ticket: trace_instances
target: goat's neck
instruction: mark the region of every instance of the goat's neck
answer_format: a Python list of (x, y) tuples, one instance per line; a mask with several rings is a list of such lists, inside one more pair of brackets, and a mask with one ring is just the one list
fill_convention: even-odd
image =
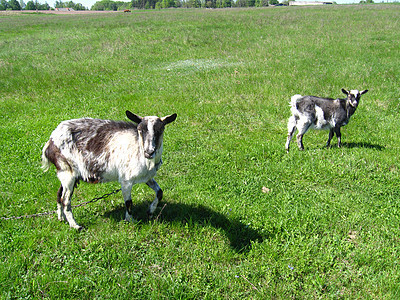
[(347, 119), (349, 119), (354, 113), (356, 111), (356, 107), (352, 106), (349, 102), (350, 101), (347, 101), (346, 106), (347, 115)]
[[(162, 163), (161, 154), (161, 153), (157, 153), (155, 157), (153, 159), (149, 159), (143, 158), (145, 159), (145, 163), (148, 170), (155, 169), (157, 171), (160, 167)], [(161, 151), (159, 150), (157, 150), (157, 152)]]
[[(148, 169), (156, 168), (157, 171), (160, 167), (162, 163), (162, 153), (163, 149), (162, 146), (156, 150), (156, 153), (154, 158), (150, 159), (145, 158), (146, 164)], [(144, 150), (142, 153), (144, 158)]]
[(156, 161), (155, 167), (157, 171), (161, 166), (162, 164), (162, 159), (160, 158), (160, 159), (157, 163)]

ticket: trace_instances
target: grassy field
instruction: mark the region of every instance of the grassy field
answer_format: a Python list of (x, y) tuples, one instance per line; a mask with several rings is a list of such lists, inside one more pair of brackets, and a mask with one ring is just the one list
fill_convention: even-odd
[[(0, 217), (16, 216), (54, 210), (59, 183), (53, 168), (44, 174), (40, 167), (41, 149), (52, 131), (62, 119), (90, 117), (126, 120), (126, 108), (141, 115), (165, 115), (177, 112), (178, 118), (165, 131), (163, 162), (156, 179), (164, 191), (164, 199), (157, 210), (155, 220), (147, 220), (146, 209), (155, 194), (146, 185), (137, 185), (133, 190), (135, 224), (123, 222), (125, 207), (120, 193), (109, 198), (74, 210), (76, 221), (87, 229), (80, 233), (57, 221), (56, 215), (20, 220), (0, 220), (0, 298), (119, 299), (393, 299), (400, 298), (400, 178), (399, 174), (400, 128), (400, 5), (383, 5), (367, 6), (289, 7), (254, 9), (136, 11), (130, 14), (53, 15), (27, 14), (0, 16)], [(369, 90), (349, 124), (342, 131), (343, 148), (323, 148), (329, 133), (312, 131), (304, 136), (305, 151), (299, 151), (294, 143), (289, 154), (284, 151), (290, 97), (295, 94), (341, 97), (341, 88)], [(118, 189), (118, 184), (91, 185), (82, 183), (74, 194), (73, 205)]]

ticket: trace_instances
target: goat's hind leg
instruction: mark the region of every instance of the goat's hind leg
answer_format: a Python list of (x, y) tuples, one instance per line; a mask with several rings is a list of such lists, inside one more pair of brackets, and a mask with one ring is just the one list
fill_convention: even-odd
[(151, 217), (156, 209), (159, 202), (160, 201), (161, 201), (163, 196), (163, 192), (159, 185), (158, 184), (154, 179), (150, 179), (146, 184), (155, 191), (156, 195), (156, 197), (149, 207), (148, 212), (149, 217)]
[(311, 123), (309, 122), (305, 122), (297, 125), (298, 133), (296, 137), (297, 139), (297, 143), (300, 150), (304, 150), (304, 147), (302, 139), (303, 139), (303, 135), (307, 132), (311, 125)]
[(290, 142), (291, 142), (293, 135), (296, 129), (296, 124), (297, 122), (295, 116), (291, 116), (288, 121), (288, 131), (287, 140), (285, 146), (285, 148), (288, 154), (289, 150)]
[(65, 215), (63, 211), (63, 202), (62, 200), (63, 186), (61, 185), (57, 193), (57, 210), (58, 220), (61, 221), (66, 221), (66, 219)]
[(59, 218), (65, 218), (68, 222), (71, 227), (81, 231), (82, 226), (78, 225), (74, 219), (72, 211), (71, 200), (76, 182), (76, 178), (69, 172), (59, 172), (57, 175), (61, 182), (62, 188), (59, 189), (60, 199), (58, 204), (59, 214)]

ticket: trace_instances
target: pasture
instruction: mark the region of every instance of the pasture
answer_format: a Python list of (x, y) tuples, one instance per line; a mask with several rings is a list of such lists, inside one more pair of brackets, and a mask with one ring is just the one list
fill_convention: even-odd
[[(44, 174), (40, 168), (42, 147), (61, 120), (88, 117), (123, 120), (127, 109), (140, 115), (178, 114), (176, 121), (165, 129), (163, 163), (156, 178), (165, 193), (152, 221), (147, 219), (146, 210), (155, 193), (145, 185), (134, 185), (132, 196), (135, 224), (124, 222), (125, 208), (121, 192), (99, 202), (74, 209), (75, 219), (87, 229), (79, 233), (58, 221), (56, 215), (18, 220), (0, 220), (0, 298), (121, 299), (394, 299), (400, 297), (400, 177), (399, 173), (400, 129), (400, 5), (379, 4), (318, 7), (282, 7), (255, 9), (134, 11), (130, 13), (70, 15), (32, 14), (0, 15), (0, 217), (8, 217), (55, 210), (59, 184), (54, 167)], [(348, 125), (342, 128), (342, 148), (336, 148), (336, 136), (332, 141), (332, 148), (325, 149), (328, 131), (311, 131), (304, 137), (305, 151), (299, 151), (294, 142), (289, 155), (285, 150), (290, 97), (295, 94), (342, 97), (341, 89), (369, 89)], [(91, 185), (82, 182), (74, 193), (72, 204), (77, 204), (120, 188), (117, 183)]]

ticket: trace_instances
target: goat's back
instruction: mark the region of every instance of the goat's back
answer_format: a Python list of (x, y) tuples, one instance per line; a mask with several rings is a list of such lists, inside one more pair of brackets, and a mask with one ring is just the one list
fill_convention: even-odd
[(135, 123), (130, 122), (84, 118), (80, 119), (74, 119), (61, 122), (53, 132), (50, 137), (57, 147), (62, 147), (73, 143), (79, 150), (84, 151), (97, 152), (102, 151), (104, 147), (113, 137), (116, 133), (121, 132), (128, 131), (135, 136), (137, 136), (137, 127)]
[(306, 114), (310, 113), (315, 114), (315, 108), (318, 107), (322, 109), (323, 111), (328, 112), (333, 111), (343, 105), (343, 99), (326, 98), (314, 96), (306, 96), (296, 95), (291, 98), (291, 109), (293, 114)]
[(43, 150), (44, 155), (48, 145), (54, 145), (59, 157), (51, 160), (53, 163), (58, 160), (63, 162), (76, 176), (86, 181), (108, 181), (117, 180), (121, 172), (126, 172), (129, 163), (135, 161), (136, 168), (132, 168), (127, 176), (130, 177), (136, 176), (132, 172), (136, 174), (141, 172), (141, 170), (134, 170), (141, 164), (138, 164), (138, 136), (136, 124), (129, 122), (106, 120), (87, 118), (74, 119), (61, 122), (53, 132), (50, 137), (50, 139)]

